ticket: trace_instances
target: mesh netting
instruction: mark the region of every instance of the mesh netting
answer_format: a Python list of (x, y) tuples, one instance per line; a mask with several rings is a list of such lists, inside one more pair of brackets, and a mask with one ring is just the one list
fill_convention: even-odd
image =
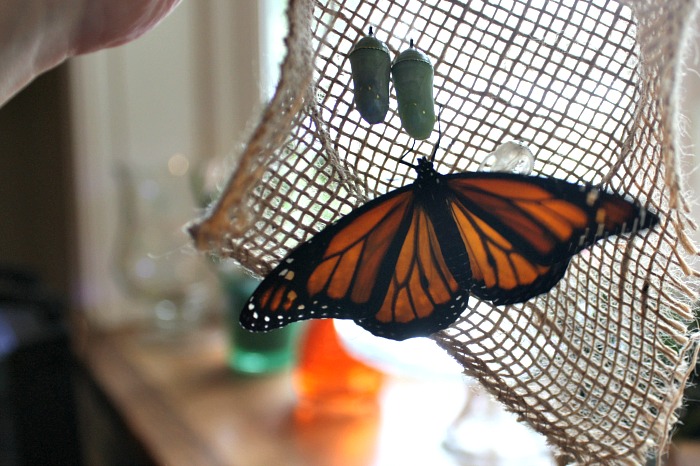
[[(393, 99), (385, 124), (368, 126), (354, 109), (348, 52), (371, 26), (395, 57), (412, 40), (435, 64), (435, 99), (442, 107), (443, 149), (437, 153), (436, 168), (442, 173), (473, 170), (503, 141), (520, 140), (536, 153), (534, 173), (578, 182), (588, 182), (634, 198), (661, 215), (661, 225), (639, 236), (606, 240), (574, 257), (563, 280), (549, 293), (519, 305), (495, 307), (472, 297), (460, 320), (433, 338), (508, 408), (543, 435), (565, 460), (586, 464), (643, 463), (646, 455), (664, 447), (675, 419), (692, 353), (684, 322), (691, 318), (692, 270), (682, 257), (696, 253), (685, 232), (690, 224), (678, 174), (675, 95), (683, 34), (696, 6), (691, 0), (585, 1), (484, 0), (480, 1), (326, 1), (291, 0), (289, 11), (288, 52), (277, 91), (218, 202), (192, 229), (199, 248), (233, 258), (255, 273), (263, 276), (293, 247), (366, 200), (413, 181), (414, 173), (397, 161), (415, 142), (402, 130)], [(410, 157), (428, 156), (435, 139), (416, 144)]]

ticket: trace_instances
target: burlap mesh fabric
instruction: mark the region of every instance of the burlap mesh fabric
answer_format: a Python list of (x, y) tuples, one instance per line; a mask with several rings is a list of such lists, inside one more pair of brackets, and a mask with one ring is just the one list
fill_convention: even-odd
[[(436, 168), (442, 173), (476, 170), (485, 156), (503, 142), (514, 140), (526, 143), (535, 154), (535, 174), (589, 183), (636, 199), (661, 215), (661, 224), (639, 236), (608, 239), (574, 257), (565, 277), (551, 292), (521, 305), (495, 307), (472, 297), (460, 320), (433, 338), (464, 366), (464, 370), (525, 422), (544, 435), (563, 460), (584, 464), (640, 464), (667, 444), (693, 352), (684, 324), (692, 317), (693, 271), (684, 258), (696, 253), (685, 231), (691, 226), (679, 171), (676, 106), (678, 73), (684, 35), (695, 8), (692, 0), (588, 1), (483, 0), (479, 1), (327, 1), (290, 0), (288, 50), (279, 86), (218, 202), (191, 228), (199, 248), (236, 259), (255, 274), (264, 275), (296, 245), (363, 202), (414, 180), (414, 172), (397, 161), (414, 143), (401, 129), (394, 98), (385, 123), (368, 126), (354, 109), (348, 51), (372, 26), (378, 39), (385, 41), (394, 56), (407, 47), (411, 38), (435, 65), (435, 99), (442, 107), (443, 148), (436, 155)], [(429, 155), (436, 137), (416, 144), (406, 159)]]

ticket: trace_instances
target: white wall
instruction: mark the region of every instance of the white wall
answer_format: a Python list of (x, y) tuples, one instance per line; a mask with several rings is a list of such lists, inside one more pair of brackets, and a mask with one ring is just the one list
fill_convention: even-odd
[[(184, 2), (154, 30), (129, 45), (78, 58), (71, 62), (71, 86), (74, 134), (81, 277), (75, 296), (79, 306), (86, 310), (93, 323), (109, 326), (144, 317), (145, 310), (127, 298), (117, 287), (113, 278), (113, 253), (117, 238), (119, 216), (114, 170), (119, 160), (135, 167), (147, 163), (162, 164), (175, 154), (182, 154), (190, 160), (190, 165), (235, 151), (256, 122), (261, 106), (262, 86), (273, 80), (269, 67), (279, 56), (282, 36), (271, 37), (266, 26), (283, 11), (284, 0), (253, 2), (247, 0), (208, 0)], [(276, 53), (267, 49), (259, 60), (261, 37), (263, 44), (274, 45)]]

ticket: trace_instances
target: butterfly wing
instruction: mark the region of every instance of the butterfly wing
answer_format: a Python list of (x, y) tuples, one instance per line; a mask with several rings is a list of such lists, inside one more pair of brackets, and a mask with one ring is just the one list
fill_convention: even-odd
[(441, 228), (447, 226), (434, 223), (436, 218), (422, 202), (416, 202), (410, 220), (408, 228), (401, 239), (398, 259), (389, 275), (390, 279), (383, 297), (374, 303), (375, 312), (370, 316), (355, 320), (358, 324), (376, 335), (397, 340), (402, 340), (417, 336), (427, 336), (450, 325), (462, 312), (466, 306), (468, 298), (468, 291), (462, 276), (452, 273), (447, 260), (450, 248), (445, 248), (440, 236)]
[(463, 242), (468, 254), (473, 283), (470, 291), (479, 298), (491, 300), (496, 304), (507, 304), (521, 302), (548, 291), (561, 279), (572, 256), (602, 238), (623, 233), (632, 233), (658, 223), (658, 217), (640, 206), (617, 195), (601, 191), (591, 186), (574, 184), (558, 179), (497, 173), (462, 173), (443, 176), (453, 194), (450, 200), (450, 206)]
[(580, 250), (607, 236), (640, 230), (656, 224), (659, 218), (643, 208), (616, 195), (555, 179), (494, 173), (466, 173), (440, 176), (428, 164), (416, 183), (379, 197), (336, 222), (296, 249), (265, 278), (242, 311), (240, 320), (242, 327), (255, 331), (267, 331), (297, 320), (328, 317), (350, 318), (376, 335), (398, 340), (431, 334), (450, 325), (466, 307), (469, 292), (498, 304), (521, 302), (548, 291), (563, 277), (571, 257)]
[(252, 331), (267, 331), (298, 320), (332, 317), (353, 319), (376, 335), (400, 340), (414, 336), (428, 335), (449, 325), (463, 310), (468, 296), (463, 280), (458, 281), (451, 273), (442, 254), (437, 230), (423, 205), (416, 203), (411, 185), (373, 200), (330, 226), (296, 249), (267, 276), (249, 299), (240, 316), (241, 326)]
[(244, 328), (254, 331), (265, 331), (280, 327), (291, 322), (312, 318), (358, 318), (372, 313), (372, 303), (386, 286), (383, 276), (396, 260), (396, 252), (392, 245), (405, 229), (406, 219), (410, 214), (412, 194), (409, 189), (399, 189), (365, 204), (326, 228), (291, 252), (262, 282), (249, 299), (240, 316), (240, 323)]

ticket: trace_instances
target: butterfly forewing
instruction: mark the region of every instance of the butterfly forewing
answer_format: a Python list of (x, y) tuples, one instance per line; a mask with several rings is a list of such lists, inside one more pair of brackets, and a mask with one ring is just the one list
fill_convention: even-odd
[(389, 276), (381, 270), (392, 269), (399, 253), (392, 245), (403, 238), (412, 207), (411, 191), (397, 190), (358, 209), (328, 227), (307, 242), (302, 244), (278, 265), (263, 281), (248, 301), (240, 317), (241, 326), (251, 330), (270, 330), (294, 321), (317, 317), (355, 318), (372, 313), (372, 308), (379, 307), (370, 300), (383, 299)]
[(495, 173), (464, 174), (444, 176), (454, 195), (451, 200), (451, 208), (465, 248), (468, 253), (473, 282), (471, 290), (476, 296), (501, 304), (521, 302), (548, 291), (561, 279), (572, 256), (577, 252), (610, 235), (636, 231), (654, 225), (658, 220), (656, 216), (619, 196), (599, 191), (593, 187), (573, 184), (562, 180)]

